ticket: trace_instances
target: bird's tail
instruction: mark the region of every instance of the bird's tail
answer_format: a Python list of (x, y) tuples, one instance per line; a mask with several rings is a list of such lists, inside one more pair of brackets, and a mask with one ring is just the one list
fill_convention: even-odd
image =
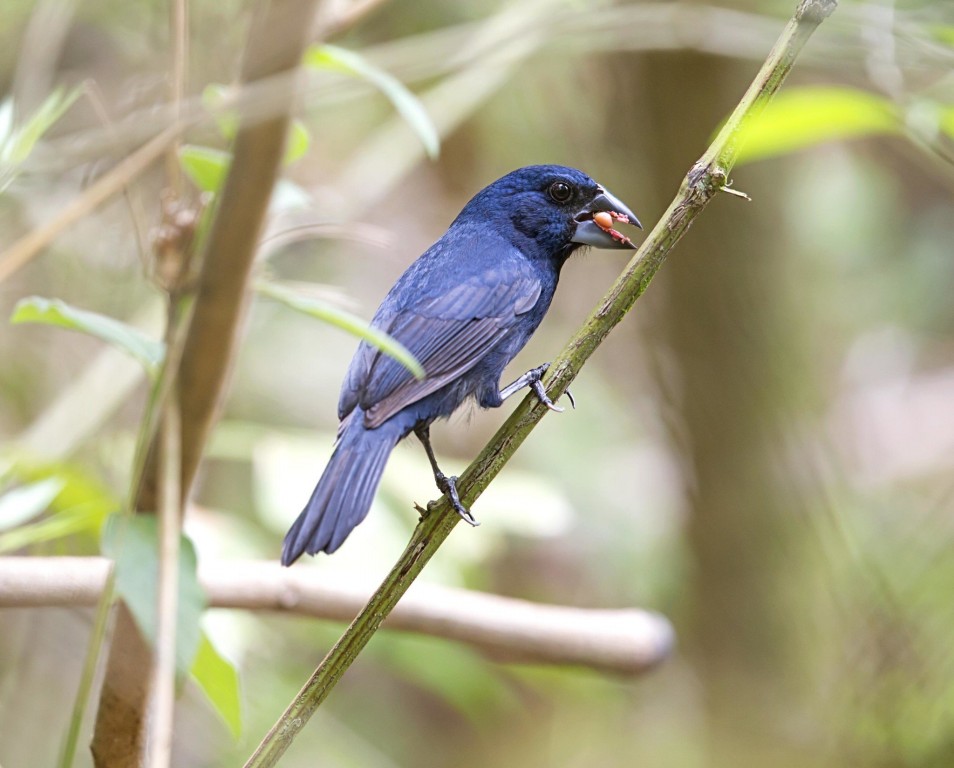
[(289, 566), (304, 553), (313, 554), (322, 551), (330, 554), (336, 550), (350, 533), (367, 515), (389, 455), (401, 436), (386, 423), (371, 431), (364, 427), (360, 413), (353, 413), (349, 423), (342, 434), (327, 466), (305, 507), (286, 535), (283, 546), (282, 565)]

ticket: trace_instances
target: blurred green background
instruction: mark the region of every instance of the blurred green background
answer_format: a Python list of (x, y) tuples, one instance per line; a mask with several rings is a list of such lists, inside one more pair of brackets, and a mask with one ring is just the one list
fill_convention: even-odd
[[(591, 607), (645, 606), (670, 616), (679, 638), (675, 656), (645, 678), (620, 679), (585, 671), (504, 666), (450, 643), (381, 632), (285, 756), (282, 766), (395, 766), (885, 766), (954, 766), (954, 170), (954, 7), (949, 2), (844, 2), (809, 43), (734, 181), (753, 201), (719, 195), (681, 242), (628, 319), (610, 336), (573, 385), (578, 409), (546, 417), (474, 510), (483, 526), (455, 531), (422, 578), (542, 601)], [(386, 97), (361, 79), (316, 69), (305, 73), (298, 115), (310, 139), (270, 217), (260, 274), (321, 285), (321, 296), (368, 319), (395, 277), (441, 233), (472, 194), (512, 168), (542, 161), (578, 166), (613, 191), (651, 228), (754, 75), (793, 8), (789, 2), (611, 4), (549, 0), (444, 2), (393, 0), (334, 42), (399, 78), (417, 94), (443, 140), (436, 162)], [(103, 517), (121, 504), (147, 388), (136, 363), (87, 336), (49, 327), (5, 324), (18, 300), (31, 295), (57, 298), (160, 334), (163, 296), (150, 279), (148, 244), (165, 178), (161, 163), (0, 285), (0, 426), (4, 493), (53, 477), (52, 503), (41, 518), (0, 520), (2, 554), (95, 554)], [(168, 7), (156, 2), (4, 0), (0, 33), (0, 95), (23, 117), (43, 108), (56, 88), (83, 92), (24, 159), (6, 159), (9, 182), (0, 196), (0, 251), (39, 225), (165, 124), (169, 63)], [(201, 559), (278, 556), (282, 534), (297, 514), (331, 452), (338, 388), (356, 341), (339, 330), (260, 297), (251, 307), (221, 424), (214, 434), (186, 526)], [(176, 766), (230, 766), (242, 763), (342, 629), (306, 619), (210, 610), (203, 626), (240, 672), (244, 728), (236, 742), (191, 681), (183, 687), (177, 719)], [(92, 621), (91, 610), (0, 610), (0, 763), (6, 768), (52, 764), (67, 724)], [(400, 553), (416, 520), (411, 504), (436, 496), (423, 450), (410, 441), (395, 452), (371, 514), (337, 555), (295, 567), (320, 569), (322, 580), (380, 579)], [(514, 375), (555, 355), (620, 271), (626, 256), (597, 250), (572, 259), (545, 324), (510, 369)], [(248, 28), (250, 2), (191, 3), (188, 95), (233, 82)], [(466, 467), (512, 408), (462, 413), (431, 431), (445, 470)], [(209, 119), (186, 137), (193, 145), (228, 148)]]

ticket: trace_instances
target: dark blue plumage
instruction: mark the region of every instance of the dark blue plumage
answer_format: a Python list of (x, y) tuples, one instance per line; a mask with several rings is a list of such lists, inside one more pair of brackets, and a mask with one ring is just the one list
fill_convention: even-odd
[[(367, 513), (389, 454), (397, 442), (415, 430), (432, 458), (426, 430), (434, 420), (447, 417), (471, 396), (482, 408), (497, 407), (503, 402), (499, 381), (504, 369), (537, 328), (550, 305), (563, 263), (581, 245), (614, 248), (633, 247), (631, 242), (607, 225), (614, 220), (640, 224), (623, 204), (580, 171), (560, 166), (530, 166), (510, 173), (482, 190), (467, 204), (443, 236), (409, 267), (388, 293), (371, 322), (406, 346), (423, 365), (427, 377), (418, 381), (401, 364), (362, 341), (342, 385), (338, 413), (341, 420), (336, 448), (308, 503), (286, 536), (281, 561), (288, 566), (304, 553), (333, 552)], [(443, 477), (432, 460), (438, 487), (456, 497), (453, 480)], [(469, 512), (457, 503), (458, 512), (469, 518)]]

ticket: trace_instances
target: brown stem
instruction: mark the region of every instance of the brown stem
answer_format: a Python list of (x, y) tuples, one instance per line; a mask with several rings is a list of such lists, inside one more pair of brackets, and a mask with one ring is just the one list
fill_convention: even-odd
[[(215, 416), (233, 356), (238, 329), (247, 300), (249, 276), (265, 213), (282, 159), (293, 95), (292, 78), (285, 79), (290, 85), (282, 91), (283, 107), (257, 123), (241, 125), (235, 140), (231, 169), (222, 191), (205, 248), (194, 308), (187, 332), (177, 379), (181, 413), (181, 495), (187, 499), (207, 435)], [(92, 747), (97, 767), (125, 768), (139, 765), (143, 749), (147, 692), (153, 657), (125, 606), (120, 604), (101, 695)], [(270, 0), (259, 5), (251, 27), (240, 79), (244, 84), (295, 70), (302, 55), (314, 13), (314, 0)], [(154, 439), (136, 503), (137, 512), (156, 510), (160, 452)]]

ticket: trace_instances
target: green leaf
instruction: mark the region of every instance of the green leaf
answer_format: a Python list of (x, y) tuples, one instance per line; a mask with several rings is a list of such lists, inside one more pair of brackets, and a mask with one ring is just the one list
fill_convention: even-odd
[[(104, 528), (102, 546), (104, 554), (115, 561), (115, 582), (117, 594), (124, 599), (144, 636), (151, 644), (155, 644), (157, 633), (157, 607), (159, 572), (158, 549), (158, 518), (151, 514), (112, 516)], [(179, 589), (176, 624), (176, 667), (178, 677), (187, 674), (192, 667), (200, 644), (200, 619), (206, 603), (204, 594), (198, 582), (196, 554), (191, 542), (184, 534), (181, 538), (178, 577)]]
[[(80, 93), (80, 88), (75, 88), (67, 94), (60, 88), (51, 93), (34, 113), (18, 128), (12, 129), (8, 128), (4, 136), (0, 136), (0, 163), (15, 165), (20, 164), (28, 158), (36, 144), (42, 137), (62, 116), (73, 105)], [(12, 104), (9, 108), (12, 114)]]
[[(202, 98), (203, 104), (212, 115), (221, 136), (228, 141), (233, 140), (239, 127), (239, 120), (236, 110), (228, 108), (232, 89), (221, 84), (210, 84), (203, 89)], [(310, 145), (310, 135), (305, 124), (298, 118), (291, 121), (285, 153), (283, 160), (284, 165), (291, 165), (305, 155)]]
[[(231, 163), (231, 155), (223, 151), (195, 145), (183, 145), (179, 150), (180, 163), (188, 176), (200, 190), (214, 194), (218, 192), (226, 177)], [(272, 212), (307, 207), (310, 203), (310, 194), (300, 186), (286, 179), (280, 179), (274, 187), (269, 207)], [(289, 150), (295, 152), (306, 151), (308, 145), (307, 130), (304, 137), (300, 135), (295, 146), (290, 145)], [(286, 152), (286, 161), (289, 156)]]
[(330, 45), (313, 45), (305, 53), (304, 64), (312, 69), (342, 72), (362, 79), (379, 89), (391, 102), (396, 110), (415, 132), (424, 146), (429, 157), (434, 160), (439, 154), (439, 135), (434, 125), (419, 99), (398, 80), (389, 73), (374, 66), (363, 57), (352, 51)]
[(139, 330), (104, 315), (76, 308), (61, 301), (32, 296), (22, 299), (17, 304), (11, 317), (11, 324), (36, 323), (53, 325), (83, 332), (96, 337), (123, 350), (143, 364), (150, 376), (154, 376), (164, 356), (164, 344), (148, 336)]
[(200, 637), (199, 645), (191, 670), (191, 674), (215, 710), (227, 726), (235, 739), (241, 737), (242, 727), (240, 686), (239, 677), (234, 665), (219, 653), (204, 631)]
[(224, 151), (193, 145), (185, 144), (179, 148), (178, 153), (180, 162), (184, 170), (191, 180), (201, 191), (214, 193), (219, 190), (226, 176), (231, 160), (231, 155)]
[(741, 147), (739, 162), (749, 162), (786, 154), (825, 142), (876, 135), (899, 135), (902, 126), (895, 106), (888, 100), (864, 91), (843, 87), (810, 86), (782, 91), (760, 114), (745, 126), (740, 139)]
[(954, 139), (954, 106), (950, 107), (945, 107), (941, 109), (939, 123), (940, 128), (946, 135), (952, 139)]
[(15, 124), (15, 106), (11, 98), (7, 98), (0, 106), (0, 194), (10, 185), (18, 173), (18, 168), (31, 154), (36, 144), (42, 137), (74, 103), (80, 93), (80, 88), (76, 88), (66, 93), (60, 88), (48, 96), (34, 114), (19, 126)]
[(201, 99), (204, 106), (213, 116), (221, 136), (228, 140), (233, 139), (238, 129), (238, 118), (235, 110), (230, 110), (227, 106), (230, 100), (232, 88), (222, 84), (214, 83), (206, 86), (203, 90)]
[(116, 510), (120, 503), (109, 487), (85, 468), (68, 461), (36, 461), (23, 457), (15, 457), (12, 475), (24, 482), (33, 483), (53, 478), (62, 484), (61, 491), (51, 503), (55, 513), (76, 507), (89, 507), (104, 516)]
[(103, 521), (103, 515), (96, 510), (86, 507), (74, 507), (36, 523), (15, 528), (0, 535), (0, 553), (9, 552), (71, 536), (85, 532), (89, 533), (98, 530)]
[(929, 24), (925, 26), (925, 30), (934, 37), (937, 41), (941, 42), (950, 47), (954, 48), (954, 25), (948, 24)]
[[(10, 475), (24, 483), (46, 489), (50, 494), (54, 485), (59, 487), (59, 491), (50, 498), (47, 505), (53, 513), (38, 522), (17, 527), (0, 525), (0, 530), (11, 528), (0, 534), (0, 552), (7, 552), (81, 533), (98, 535), (101, 525), (108, 515), (119, 508), (120, 503), (105, 486), (84, 470), (68, 463), (32, 463), (18, 459)], [(34, 501), (38, 504), (42, 499), (34, 497)]]
[(306, 296), (286, 286), (273, 282), (258, 282), (255, 287), (258, 293), (281, 303), (293, 309), (331, 324), (365, 341), (402, 364), (419, 380), (424, 378), (426, 374), (422, 366), (407, 348), (387, 334), (371, 326), (365, 321), (353, 314), (314, 297)]
[(58, 478), (52, 477), (37, 482), (21, 486), (11, 490), (0, 496), (0, 532), (22, 525), (47, 509), (63, 488), (64, 481)]
[(14, 107), (12, 97), (8, 97), (0, 102), (0, 158), (2, 155), (3, 151), (8, 144), (12, 135), (14, 128)]
[(310, 145), (310, 134), (304, 123), (298, 119), (294, 119), (291, 124), (283, 161), (286, 166), (295, 163), (306, 154)]

